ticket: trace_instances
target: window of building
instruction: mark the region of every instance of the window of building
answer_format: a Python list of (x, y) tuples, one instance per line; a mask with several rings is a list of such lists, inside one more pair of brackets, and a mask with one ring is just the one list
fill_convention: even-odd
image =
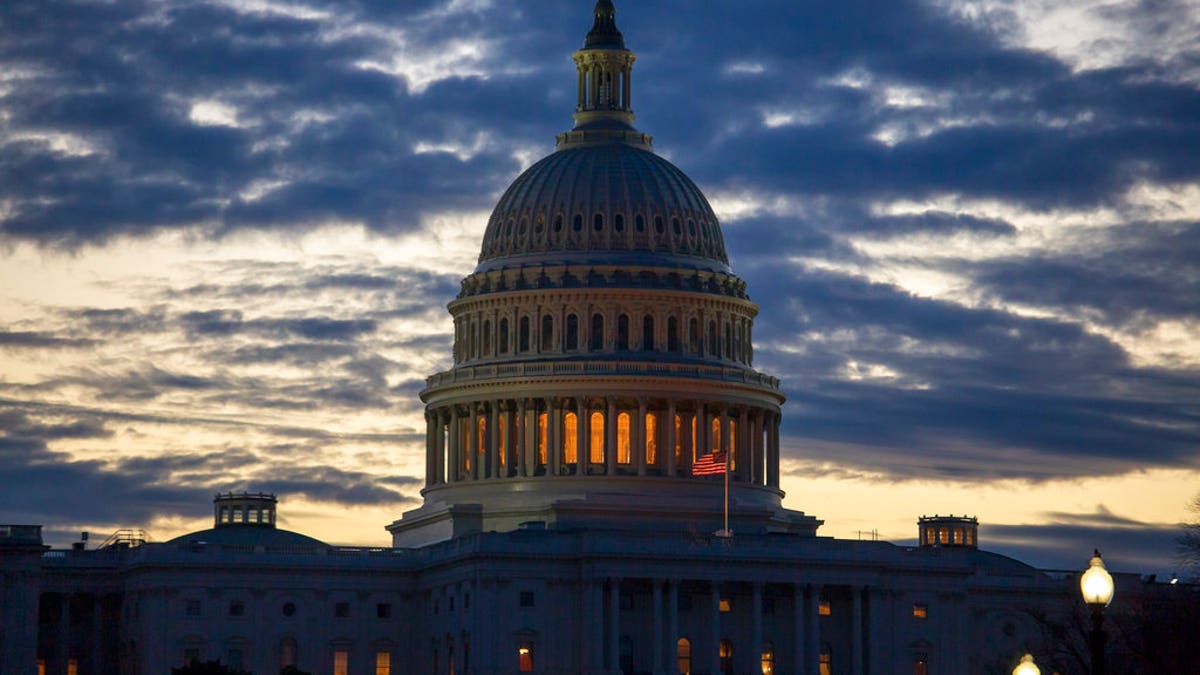
[(686, 638), (681, 637), (677, 642), (677, 664), (679, 672), (683, 675), (690, 675), (691, 671), (691, 648), (690, 641)]
[(553, 338), (553, 321), (552, 316), (547, 314), (543, 316), (542, 320), (540, 350), (544, 352), (551, 350), (554, 343)]
[(548, 427), (548, 413), (543, 412), (538, 414), (537, 421), (538, 444), (537, 449), (538, 463), (542, 465), (547, 465)]
[(574, 350), (578, 349), (578, 317), (574, 314), (567, 316), (565, 337), (564, 350)]
[(499, 340), (498, 351), (501, 355), (507, 353), (509, 349), (508, 339), (509, 335), (509, 324), (507, 318), (502, 318), (499, 322), (498, 336)]
[(669, 317), (667, 325), (667, 351), (675, 353), (680, 351), (680, 347), (678, 331), (678, 320), (674, 317)]
[(633, 673), (634, 652), (632, 637), (623, 634), (620, 638), (618, 648), (619, 668), (622, 673)]
[(733, 671), (733, 653), (731, 640), (723, 639), (719, 643), (719, 662), (720, 672), (725, 675), (732, 675)]
[(69, 658), (67, 665), (67, 675), (78, 675), (78, 660), (75, 658)]
[(490, 320), (484, 320), (483, 325), (482, 350), (484, 355), (490, 355), (491, 351), (491, 324)]
[(645, 419), (645, 434), (646, 462), (650, 465), (654, 465), (658, 463), (657, 448), (657, 416), (653, 413), (647, 413)]
[(764, 597), (763, 600), (762, 610), (764, 614), (775, 614), (775, 599), (772, 597)]
[(229, 608), (228, 612), (230, 617), (240, 617), (245, 616), (245, 603), (241, 601), (233, 601), (229, 604)]
[(589, 449), (589, 462), (598, 464), (604, 463), (604, 415), (599, 412), (594, 412), (590, 414), (589, 423), (590, 440)]
[(189, 617), (199, 617), (201, 614), (201, 601), (197, 599), (189, 599), (185, 601), (185, 615)]
[(185, 665), (200, 662), (200, 652), (199, 648), (192, 647), (183, 649), (183, 662)]
[(349, 675), (348, 662), (348, 651), (344, 650), (337, 650), (334, 652), (333, 665), (333, 675)]
[(501, 414), (497, 416), (498, 437), (497, 435), (498, 445), (498, 451), (497, 455), (499, 464), (501, 471), (500, 475), (503, 476), (507, 474), (503, 471), (507, 464), (508, 445), (507, 422), (507, 415)]
[(677, 611), (686, 611), (690, 612), (692, 609), (692, 595), (684, 593), (679, 593), (677, 597)]
[(597, 313), (592, 315), (591, 325), (591, 329), (589, 337), (589, 348), (593, 351), (599, 351), (603, 349), (604, 341), (604, 318), (602, 314)]
[(617, 418), (617, 461), (621, 464), (627, 464), (631, 463), (631, 445), (630, 438), (631, 434), (630, 423), (630, 415), (625, 412), (620, 412)]
[(334, 618), (349, 618), (349, 602), (336, 602), (334, 606)]
[(564, 461), (568, 464), (575, 464), (578, 460), (578, 423), (576, 414), (568, 412), (564, 417)]
[(822, 647), (819, 657), (819, 675), (833, 675), (833, 664), (831, 648), (826, 645)]
[(762, 675), (774, 675), (775, 671), (775, 649), (773, 643), (769, 641), (763, 643), (761, 653), (761, 669)]
[(616, 350), (629, 350), (629, 320), (627, 315), (622, 314), (618, 316)]
[(928, 606), (925, 604), (918, 603), (913, 605), (913, 617), (919, 619), (924, 619), (928, 618)]
[(290, 666), (294, 667), (296, 665), (298, 648), (296, 640), (290, 636), (283, 638), (280, 642), (279, 652), (280, 658), (280, 668), (283, 669)]
[(721, 416), (713, 416), (711, 423), (711, 434), (710, 443), (711, 451), (722, 451)]
[(239, 671), (243, 669), (244, 665), (244, 658), (243, 649), (235, 647), (227, 650), (225, 663), (230, 669)]
[(818, 605), (818, 614), (821, 616), (831, 616), (831, 606), (830, 601), (826, 600), (819, 600)]
[(723, 613), (727, 613), (731, 611), (731, 603), (730, 599), (726, 598), (720, 598), (718, 605), (719, 607), (719, 611)]
[(464, 592), (463, 602), (463, 606), (464, 610), (469, 610), (471, 605), (471, 596), (469, 592)]
[(46, 675), (46, 664), (45, 659), (38, 658), (37, 661), (37, 675)]
[(376, 653), (375, 660), (375, 671), (376, 675), (390, 675), (391, 671), (390, 663), (391, 661), (391, 656), (390, 652), (384, 651), (380, 651)]
[(378, 603), (376, 606), (377, 619), (390, 619), (392, 615), (392, 607), (390, 603)]
[(534, 672), (534, 658), (533, 643), (529, 641), (521, 643), (518, 647), (518, 668), (519, 672)]
[(532, 591), (521, 591), (519, 594), (519, 606), (523, 608), (533, 608), (535, 605), (535, 593)]
[(652, 315), (647, 314), (644, 318), (643, 323), (642, 349), (645, 351), (654, 351), (655, 347), (655, 322)]
[(530, 318), (526, 316), (520, 318), (519, 325), (519, 352), (527, 352), (530, 348)]
[(928, 658), (924, 655), (918, 655), (914, 660), (914, 675), (928, 675)]

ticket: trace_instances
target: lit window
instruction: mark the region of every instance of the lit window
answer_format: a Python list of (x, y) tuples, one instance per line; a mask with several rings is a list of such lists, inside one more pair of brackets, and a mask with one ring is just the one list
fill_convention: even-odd
[(679, 672), (683, 675), (690, 675), (691, 671), (691, 648), (690, 641), (686, 638), (680, 638), (677, 643), (677, 664)]
[(774, 662), (775, 664), (775, 654), (773, 642), (766, 642), (762, 644), (761, 661), (761, 669), (762, 675), (774, 675), (775, 671)]
[(721, 423), (721, 418), (718, 416), (714, 416), (712, 420), (711, 429), (711, 437), (710, 442), (712, 451), (716, 452), (722, 450)]
[(67, 666), (67, 675), (78, 675), (78, 660), (74, 658), (69, 658)]
[(927, 605), (923, 604), (913, 604), (913, 614), (914, 618), (920, 619), (924, 619), (928, 618), (928, 609)]
[(914, 675), (928, 675), (928, 659), (924, 656), (918, 656), (914, 662)]
[(485, 458), (487, 447), (486, 442), (487, 438), (486, 417), (481, 414), (476, 420), (476, 426), (477, 430), (476, 439), (476, 446), (475, 451), (478, 456), (481, 468), (486, 468), (486, 458)]
[(502, 469), (507, 466), (507, 454), (508, 450), (507, 445), (507, 422), (505, 414), (498, 416), (498, 451), (499, 465)]
[(578, 425), (576, 413), (566, 413), (564, 420), (564, 461), (568, 464), (575, 464), (578, 460)]
[(829, 647), (823, 647), (819, 657), (819, 675), (832, 675), (833, 671), (832, 664), (832, 654)]
[(589, 427), (590, 431), (589, 462), (598, 464), (604, 463), (604, 415), (599, 412), (593, 412), (590, 417), (590, 422)]
[(37, 675), (46, 675), (46, 666), (45, 659), (37, 659)]
[(818, 604), (818, 614), (821, 616), (831, 616), (831, 606), (829, 600), (820, 600)]
[(719, 601), (719, 612), (726, 613), (731, 611), (731, 601), (726, 598), (721, 598)]
[(547, 462), (548, 424), (548, 417), (547, 413), (543, 412), (538, 414), (538, 463), (544, 466)]
[(721, 673), (733, 673), (733, 653), (731, 640), (723, 639), (719, 643), (719, 664)]
[(630, 439), (630, 414), (623, 412), (617, 416), (617, 461), (621, 464), (628, 464), (631, 462)]
[(658, 463), (657, 452), (657, 418), (655, 414), (651, 413), (647, 413), (645, 419), (645, 437), (646, 460), (647, 464), (652, 465)]
[(375, 666), (375, 671), (376, 675), (390, 675), (390, 660), (391, 655), (390, 652), (382, 651), (376, 653)]
[(348, 666), (348, 652), (343, 650), (338, 650), (334, 652), (333, 667), (333, 675), (348, 675), (349, 671)]
[(523, 642), (518, 648), (518, 658), (519, 672), (534, 672), (533, 644), (530, 642)]

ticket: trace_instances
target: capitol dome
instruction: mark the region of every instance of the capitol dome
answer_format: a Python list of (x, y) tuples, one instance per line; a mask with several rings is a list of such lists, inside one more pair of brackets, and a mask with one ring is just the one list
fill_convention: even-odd
[(631, 76), (636, 55), (625, 47), (611, 0), (599, 0), (583, 48), (573, 54), (579, 85), (573, 128), (557, 136), (555, 151), (520, 174), (502, 196), (488, 221), (477, 266), (448, 307), (454, 321), (453, 367), (429, 377), (420, 398), (426, 403), (425, 503), (388, 526), (395, 546), (417, 546), (480, 530), (603, 528), (815, 533), (820, 520), (782, 507), (779, 485), (779, 412), (784, 398), (777, 378), (753, 369), (753, 323), (759, 309), (746, 294), (746, 284), (731, 270), (717, 218), (699, 188), (678, 168), (653, 152), (651, 137), (634, 128)]

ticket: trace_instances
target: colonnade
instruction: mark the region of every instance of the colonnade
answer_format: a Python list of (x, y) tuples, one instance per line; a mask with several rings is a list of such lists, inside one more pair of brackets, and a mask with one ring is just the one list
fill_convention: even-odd
[[(39, 672), (56, 673), (108, 673), (117, 670), (116, 655), (106, 648), (104, 635), (115, 619), (114, 613), (119, 602), (112, 595), (89, 593), (43, 593), (41, 597), (42, 609), (50, 613), (49, 620), (41, 624), (52, 633), (38, 637), (42, 647), (38, 654)], [(105, 603), (113, 605), (113, 609), (105, 610)]]
[(772, 409), (699, 400), (618, 396), (575, 397), (497, 399), (430, 407), (426, 412), (426, 485), (539, 476), (690, 476), (694, 460), (710, 452), (730, 449), (731, 482), (779, 488), (779, 411)]

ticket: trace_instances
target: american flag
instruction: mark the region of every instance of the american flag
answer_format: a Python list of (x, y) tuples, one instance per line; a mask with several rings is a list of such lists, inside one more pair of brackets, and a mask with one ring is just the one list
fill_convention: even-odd
[(692, 467), (692, 476), (724, 475), (726, 471), (726, 453), (723, 451), (715, 451), (702, 456), (695, 461)]

